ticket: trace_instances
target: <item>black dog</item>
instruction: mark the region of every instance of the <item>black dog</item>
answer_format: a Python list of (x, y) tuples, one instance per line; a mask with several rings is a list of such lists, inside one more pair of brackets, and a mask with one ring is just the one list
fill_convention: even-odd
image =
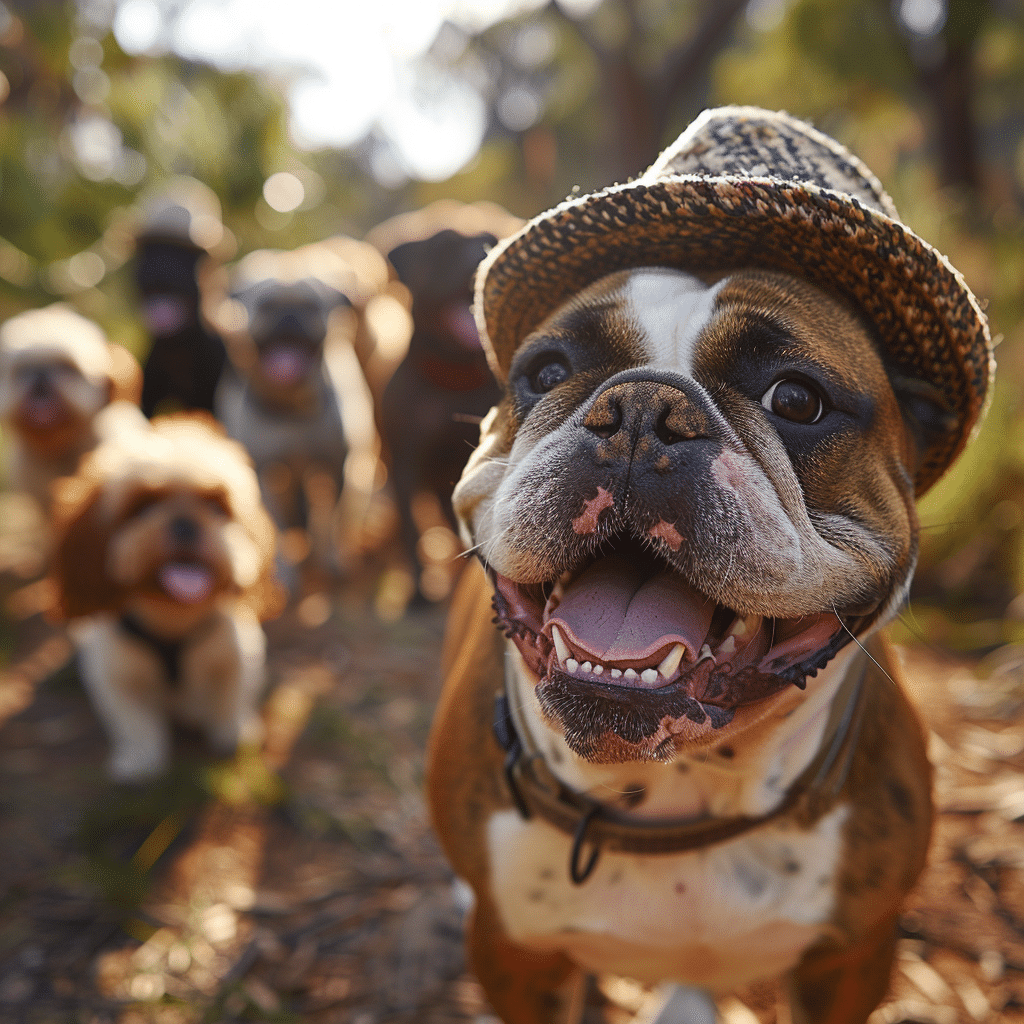
[(200, 269), (225, 232), (219, 218), (219, 202), (200, 182), (185, 179), (152, 201), (136, 238), (135, 276), (142, 312), (153, 345), (145, 362), (141, 407), (146, 416), (185, 409), (202, 409), (212, 412), (216, 387), (226, 360), (225, 344), (201, 317)]

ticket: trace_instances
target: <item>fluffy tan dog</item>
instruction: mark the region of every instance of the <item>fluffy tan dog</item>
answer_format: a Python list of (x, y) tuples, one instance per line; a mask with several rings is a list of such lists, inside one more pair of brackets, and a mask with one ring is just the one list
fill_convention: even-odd
[(8, 479), (11, 488), (32, 494), (47, 509), (49, 505), (49, 487), (55, 478), (73, 473), (81, 456), (98, 442), (93, 422), (97, 413), (115, 399), (138, 402), (141, 391), (141, 369), (132, 355), (120, 346), (109, 344), (101, 328), (62, 303), (25, 312), (6, 321), (0, 329), (0, 419), (7, 435)]
[(55, 517), (59, 532), (53, 571), (60, 613), (72, 622), (82, 678), (112, 739), (109, 773), (117, 781), (137, 781), (159, 774), (168, 766), (171, 719), (204, 729), (214, 749), (226, 752), (260, 737), (258, 704), (264, 680), (265, 636), (259, 622), (279, 610), (279, 589), (272, 575), (276, 531), (262, 504), (255, 474), (242, 446), (228, 439), (208, 413), (177, 414), (147, 422), (140, 413), (132, 420), (121, 405), (100, 414), (118, 425), (104, 432), (105, 440), (83, 460), (76, 476), (60, 481), (55, 490)]

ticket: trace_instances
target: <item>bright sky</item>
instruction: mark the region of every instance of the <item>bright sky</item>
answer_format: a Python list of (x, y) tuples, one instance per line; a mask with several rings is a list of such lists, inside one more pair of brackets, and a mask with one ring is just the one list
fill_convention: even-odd
[[(476, 152), (486, 129), (487, 107), (475, 84), (453, 77), (426, 55), (446, 21), (457, 28), (450, 33), (452, 47), (464, 46), (465, 37), (506, 17), (540, 7), (546, 0), (284, 0), (190, 0), (170, 28), (168, 13), (180, 7), (180, 0), (120, 0), (113, 26), (118, 43), (129, 53), (157, 53), (172, 49), (186, 57), (207, 61), (225, 69), (271, 69), (287, 73), (294, 140), (306, 148), (351, 146), (375, 127), (391, 141), (399, 163), (396, 173), (431, 180), (443, 180), (468, 162)], [(595, 6), (594, 0), (565, 0), (563, 5), (573, 14)]]

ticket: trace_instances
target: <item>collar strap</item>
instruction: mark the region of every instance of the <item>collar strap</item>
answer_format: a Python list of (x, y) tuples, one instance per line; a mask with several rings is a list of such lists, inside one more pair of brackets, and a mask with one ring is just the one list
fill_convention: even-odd
[[(149, 647), (156, 656), (166, 671), (169, 683), (173, 687), (179, 683), (182, 653), (187, 643), (195, 634), (195, 629), (188, 637), (172, 640), (160, 637), (151, 632), (137, 617), (126, 611), (119, 617), (119, 624), (123, 630)], [(212, 616), (200, 623), (200, 629), (211, 622)]]
[[(513, 801), (524, 819), (539, 817), (573, 838), (569, 867), (572, 882), (580, 885), (590, 876), (603, 849), (632, 854), (672, 854), (705, 848), (729, 840), (793, 811), (807, 823), (817, 819), (836, 801), (847, 779), (863, 714), (866, 658), (859, 669), (850, 670), (833, 699), (829, 726), (817, 755), (793, 783), (777, 806), (762, 816), (705, 817), (645, 820), (627, 816), (557, 780), (540, 753), (526, 750), (523, 740), (525, 729), (515, 714), (504, 689), (496, 695), (494, 733), (505, 752), (504, 773)], [(582, 863), (583, 847), (589, 842), (592, 851)]]

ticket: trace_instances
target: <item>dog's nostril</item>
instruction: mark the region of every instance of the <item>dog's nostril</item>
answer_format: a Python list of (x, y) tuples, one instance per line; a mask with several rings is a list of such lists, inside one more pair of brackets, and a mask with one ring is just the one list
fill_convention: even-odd
[(181, 544), (193, 544), (198, 541), (200, 533), (198, 524), (191, 518), (184, 516), (179, 516), (172, 520), (169, 526), (170, 536), (173, 542)]
[(667, 408), (658, 419), (655, 426), (655, 436), (665, 445), (672, 445), (677, 443), (686, 439), (684, 435), (679, 433), (669, 425), (669, 421), (672, 410)]
[(612, 437), (620, 429), (622, 422), (622, 414), (621, 407), (616, 399), (606, 398), (597, 403), (591, 410), (584, 422), (586, 428), (600, 438), (605, 439)]

